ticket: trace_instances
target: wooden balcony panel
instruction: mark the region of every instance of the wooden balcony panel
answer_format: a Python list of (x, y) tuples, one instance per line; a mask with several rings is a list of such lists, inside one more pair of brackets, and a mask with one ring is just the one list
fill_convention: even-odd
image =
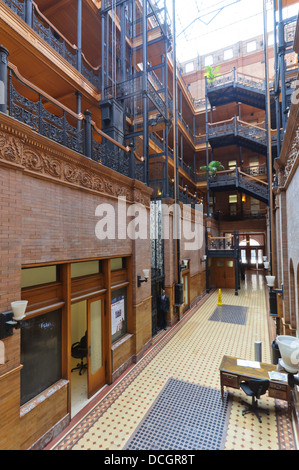
[(79, 90), (89, 103), (94, 103), (94, 108), (96, 108), (96, 102), (100, 100), (100, 95), (94, 86), (88, 81), (57, 52), (46, 42), (2, 1), (0, 1), (0, 43), (4, 45), (9, 51), (10, 57), (23, 75), (25, 75), (34, 84), (57, 98), (67, 96)]

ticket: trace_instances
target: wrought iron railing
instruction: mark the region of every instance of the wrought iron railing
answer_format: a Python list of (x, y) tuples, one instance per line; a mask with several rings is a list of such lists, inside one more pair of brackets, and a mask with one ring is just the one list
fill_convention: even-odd
[(1, 105), (2, 112), (27, 125), (39, 134), (60, 144), (126, 176), (144, 181), (144, 162), (136, 157), (132, 149), (125, 147), (97, 128), (96, 124), (91, 120), (91, 114), (88, 110), (84, 114), (77, 114), (41, 90), (21, 76), (16, 66), (8, 62), (7, 69), (7, 102)]
[(26, 11), (26, 0), (3, 0), (6, 5), (10, 7), (12, 11), (13, 11), (21, 18), (25, 21)]
[(96, 67), (93, 67), (86, 58), (83, 52), (79, 51), (76, 45), (71, 44), (63, 35), (43, 14), (39, 9), (38, 5), (34, 2), (26, 0), (3, 0), (6, 5), (21, 18), (48, 44), (67, 61), (70, 65), (79, 70), (79, 72), (93, 84), (97, 89), (101, 89), (101, 75), (100, 66)]
[[(216, 123), (208, 124), (208, 136), (210, 140), (210, 138), (221, 137), (229, 135), (235, 135), (262, 145), (267, 146), (268, 143), (267, 138), (267, 131), (264, 127), (260, 127), (240, 120), (237, 116), (235, 116), (229, 120)], [(273, 146), (277, 143), (277, 131), (271, 131), (271, 140)]]
[(264, 79), (243, 74), (239, 72), (235, 69), (224, 74), (216, 78), (212, 81), (208, 81), (207, 85), (208, 91), (221, 86), (230, 84), (235, 85), (241, 85), (244, 87), (265, 92), (265, 83)]
[(84, 149), (83, 135), (84, 125), (84, 120), (82, 115), (77, 115), (62, 105), (45, 93), (39, 90), (21, 77), (16, 67), (9, 64), (8, 81), (8, 111), (10, 116), (26, 124), (40, 134), (51, 139), (79, 153), (83, 153)]

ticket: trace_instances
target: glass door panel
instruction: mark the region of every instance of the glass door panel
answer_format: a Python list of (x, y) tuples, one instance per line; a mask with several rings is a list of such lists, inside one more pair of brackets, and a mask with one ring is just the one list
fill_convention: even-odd
[(105, 384), (106, 380), (105, 360), (104, 333), (105, 330), (104, 323), (105, 314), (104, 316), (105, 301), (103, 297), (88, 300), (88, 396), (89, 398), (99, 390)]
[(187, 275), (185, 276), (184, 277), (184, 304), (186, 307), (189, 303), (188, 286), (188, 275)]
[(91, 372), (92, 376), (95, 372), (103, 367), (103, 353), (102, 322), (102, 301), (98, 300), (90, 304), (91, 327), (90, 334), (90, 354)]

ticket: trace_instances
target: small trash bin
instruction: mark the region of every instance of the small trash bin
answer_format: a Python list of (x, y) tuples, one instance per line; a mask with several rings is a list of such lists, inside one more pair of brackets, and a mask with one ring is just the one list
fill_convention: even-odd
[(282, 357), (281, 356), (280, 352), (279, 347), (276, 340), (272, 342), (272, 362), (275, 366), (276, 365), (278, 364), (278, 360)]

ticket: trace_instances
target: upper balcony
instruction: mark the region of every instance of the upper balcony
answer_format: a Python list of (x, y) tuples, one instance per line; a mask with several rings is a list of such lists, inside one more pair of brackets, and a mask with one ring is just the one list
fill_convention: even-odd
[(207, 93), (211, 106), (215, 106), (215, 107), (237, 102), (243, 103), (256, 108), (263, 109), (264, 111), (266, 104), (266, 88), (264, 79), (242, 74), (240, 73), (235, 68), (230, 72), (222, 75), (209, 82), (207, 80)]
[(12, 63), (5, 64), (5, 50), (1, 48), (2, 61), (0, 67), (0, 79), (6, 86), (4, 97), (4, 104), (0, 105), (1, 112), (27, 125), (38, 134), (110, 168), (115, 171), (134, 179), (144, 180), (144, 164), (143, 160), (135, 156), (131, 148), (120, 144), (100, 130), (92, 119), (91, 113), (87, 110), (83, 113), (77, 114), (46, 93), (41, 90), (31, 83), (21, 75), (16, 67)]
[[(31, 0), (0, 0), (0, 9), (2, 24), (2, 29), (7, 33), (1, 41), (9, 50), (14, 50), (20, 42), (25, 46), (24, 50), (31, 50), (34, 45), (36, 55), (43, 54), (42, 62), (46, 64), (47, 59), (49, 63), (48, 67), (53, 68), (60, 67), (59, 73), (67, 75), (84, 88), (82, 81), (82, 76), (88, 81), (91, 86), (86, 85), (85, 88), (92, 94), (96, 95), (101, 88), (101, 69), (98, 58), (97, 63), (93, 64), (87, 59), (86, 54), (82, 49), (82, 11), (81, 14), (81, 23), (77, 17), (81, 13), (76, 9), (72, 9), (72, 24), (77, 22), (77, 27), (73, 28), (76, 33), (76, 37), (72, 37), (73, 41), (69, 39), (42, 13), (38, 4)], [(16, 65), (21, 66), (21, 61)], [(54, 56), (56, 52), (59, 56)]]
[[(260, 127), (241, 121), (236, 115), (231, 119), (226, 121), (210, 124), (208, 127), (208, 140), (212, 148), (216, 148), (234, 145), (242, 146), (263, 155), (267, 155), (268, 141), (267, 132), (265, 128)], [(272, 152), (275, 157), (277, 154), (277, 131), (272, 129), (271, 134)]]

